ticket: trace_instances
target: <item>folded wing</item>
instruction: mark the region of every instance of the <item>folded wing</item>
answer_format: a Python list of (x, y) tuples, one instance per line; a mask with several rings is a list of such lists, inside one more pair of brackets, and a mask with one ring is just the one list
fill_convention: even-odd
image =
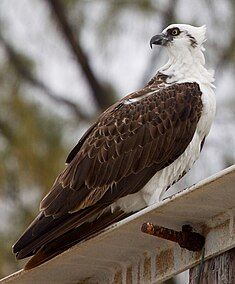
[(158, 88), (153, 92), (150, 86), (128, 96), (108, 109), (99, 117), (97, 121), (85, 134), (67, 158), (67, 165), (65, 169), (57, 178), (51, 190), (41, 203), (41, 212), (39, 216), (26, 231), (13, 248), (15, 253), (21, 258), (34, 254), (48, 243), (54, 240), (95, 217), (99, 223), (99, 217), (106, 210), (108, 206), (121, 197), (139, 191), (151, 178), (155, 173), (172, 163), (183, 153), (192, 139), (202, 112), (201, 92), (197, 83), (182, 83), (163, 88)]

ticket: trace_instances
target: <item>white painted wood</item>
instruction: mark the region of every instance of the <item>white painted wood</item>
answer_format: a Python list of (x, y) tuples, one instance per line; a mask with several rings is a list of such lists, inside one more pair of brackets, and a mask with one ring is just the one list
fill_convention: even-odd
[(223, 252), (235, 247), (235, 224), (234, 220), (235, 210), (235, 166), (232, 166), (186, 190), (156, 205), (151, 206), (110, 227), (103, 233), (72, 248), (46, 263), (30, 271), (20, 271), (0, 281), (0, 283), (19, 284), (28, 284), (55, 283), (59, 284), (72, 283), (158, 283), (194, 266), (200, 262), (201, 254), (191, 252), (180, 248), (177, 244), (144, 234), (140, 230), (142, 223), (150, 221), (156, 224), (179, 230), (183, 224), (190, 224), (200, 232), (206, 236), (205, 259), (208, 259)]

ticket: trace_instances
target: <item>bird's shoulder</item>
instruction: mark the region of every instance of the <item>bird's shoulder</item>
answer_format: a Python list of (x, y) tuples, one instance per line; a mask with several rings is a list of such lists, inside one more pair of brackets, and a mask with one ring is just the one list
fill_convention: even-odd
[[(116, 145), (123, 145), (130, 137), (138, 135), (139, 130), (148, 127), (151, 138), (157, 138), (154, 136), (160, 136), (166, 131), (181, 121), (190, 118), (193, 123), (197, 120), (201, 113), (202, 108), (201, 93), (199, 85), (194, 82), (176, 84), (166, 84), (167, 76), (160, 73), (155, 76), (144, 88), (130, 94), (125, 97), (110, 107), (100, 115), (96, 122), (88, 130), (79, 141), (75, 148), (70, 153), (66, 162), (70, 163), (79, 152), (81, 156), (87, 155), (90, 159), (99, 153), (99, 161), (104, 163), (110, 154), (114, 159), (120, 154), (121, 150), (116, 146), (114, 152), (112, 152), (112, 146)], [(140, 145), (148, 143), (150, 139), (139, 141)]]

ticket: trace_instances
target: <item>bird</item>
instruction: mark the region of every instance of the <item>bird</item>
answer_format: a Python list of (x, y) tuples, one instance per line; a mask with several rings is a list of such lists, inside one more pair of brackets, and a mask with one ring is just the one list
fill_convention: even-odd
[(67, 157), (65, 168), (57, 177), (49, 192), (41, 201), (39, 213), (23, 234), (13, 246), (13, 251), (17, 259), (31, 257), (23, 269), (31, 269), (47, 261), (76, 244), (96, 235), (109, 226), (146, 207), (158, 202), (160, 198), (169, 188), (186, 174), (198, 158), (203, 147), (205, 139), (209, 133), (215, 114), (216, 107), (213, 72), (206, 69), (203, 44), (206, 39), (206, 25), (198, 27), (186, 24), (171, 24), (160, 33), (152, 37), (150, 41), (151, 48), (155, 45), (164, 48), (168, 56), (168, 60), (166, 64), (157, 70), (156, 75), (141, 89), (126, 96), (111, 106), (100, 115), (97, 120), (85, 133)]

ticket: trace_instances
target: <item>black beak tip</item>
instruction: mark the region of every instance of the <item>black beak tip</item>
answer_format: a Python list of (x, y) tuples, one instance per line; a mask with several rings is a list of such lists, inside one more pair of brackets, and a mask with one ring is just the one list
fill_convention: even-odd
[(165, 34), (159, 34), (154, 36), (153, 36), (150, 41), (150, 46), (152, 50), (152, 46), (155, 45), (165, 46), (169, 40)]
[(153, 45), (159, 45), (161, 40), (160, 36), (158, 35), (154, 36), (153, 36), (150, 41), (150, 47), (152, 50)]

